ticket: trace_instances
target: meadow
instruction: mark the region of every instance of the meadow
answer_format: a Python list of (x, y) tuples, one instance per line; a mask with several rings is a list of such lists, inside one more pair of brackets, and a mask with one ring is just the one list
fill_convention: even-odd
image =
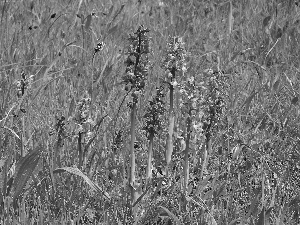
[(300, 109), (299, 105), (300, 79), (300, 6), (297, 0), (60, 0), (30, 0), (26, 1), (2, 0), (0, 4), (0, 154), (0, 224), (44, 225), (49, 224), (93, 224), (172, 225), (300, 225)]

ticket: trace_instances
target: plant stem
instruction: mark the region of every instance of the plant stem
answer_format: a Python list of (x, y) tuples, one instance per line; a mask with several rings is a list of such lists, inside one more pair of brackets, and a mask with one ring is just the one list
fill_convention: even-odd
[[(170, 101), (169, 118), (169, 124), (167, 140), (166, 147), (166, 158), (167, 168), (170, 162), (171, 162), (171, 158), (173, 150), (173, 142), (172, 137), (173, 139), (174, 121), (174, 108), (173, 104), (174, 98), (173, 100), (174, 87), (171, 83), (170, 86)], [(176, 71), (172, 70), (173, 77), (175, 77), (175, 72)]]
[(188, 186), (189, 176), (189, 144), (191, 136), (191, 111), (190, 109), (188, 114), (187, 121), (187, 132), (186, 143), (185, 156), (184, 161), (185, 159), (184, 166), (184, 193), (186, 194)]
[(82, 134), (83, 133), (79, 132), (78, 137), (78, 147), (79, 161), (79, 169), (82, 167), (83, 155), (81, 143), (82, 138)]
[(152, 165), (153, 149), (153, 145), (154, 133), (150, 133), (149, 140), (148, 157), (147, 165), (146, 176), (146, 187), (151, 180), (152, 174)]
[(131, 191), (132, 189), (131, 195), (131, 197), (132, 205), (135, 201), (135, 191), (134, 187), (135, 179), (135, 153), (134, 149), (135, 137), (136, 116), (137, 107), (136, 104), (137, 104), (135, 100), (133, 100), (133, 103), (131, 113), (131, 124), (130, 133), (131, 137), (130, 144), (130, 179), (129, 183), (131, 186)]

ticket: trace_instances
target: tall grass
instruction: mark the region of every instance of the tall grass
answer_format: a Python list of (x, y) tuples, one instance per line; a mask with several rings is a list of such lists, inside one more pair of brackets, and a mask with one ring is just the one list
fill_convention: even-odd
[(239, 0), (223, 1), (190, 0), (124, 1), (1, 1), (0, 6), (0, 218), (0, 224), (229, 224), (299, 224), (299, 183), (299, 46), (299, 7), (296, 1)]

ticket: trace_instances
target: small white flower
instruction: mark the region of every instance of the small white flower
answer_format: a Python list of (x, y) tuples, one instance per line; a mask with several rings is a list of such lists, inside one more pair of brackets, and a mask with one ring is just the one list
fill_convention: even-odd
[(87, 134), (86, 134), (88, 139), (89, 139), (93, 136), (93, 132), (89, 132), (91, 131), (87, 132)]
[(178, 82), (175, 80), (171, 82), (171, 85), (176, 86), (174, 87), (178, 86)]
[(78, 132), (80, 132), (80, 133), (84, 131), (83, 126), (80, 124), (79, 123)]
[(193, 124), (193, 128), (196, 130), (198, 130), (202, 129), (202, 123), (197, 123), (199, 124)]
[(192, 103), (192, 107), (195, 108), (196, 108), (197, 104), (196, 101), (193, 101)]
[(165, 3), (161, 1), (159, 1), (158, 5), (161, 7), (165, 7)]
[(211, 68), (207, 68), (209, 69), (204, 70), (204, 72), (210, 75), (213, 74), (213, 70)]
[(81, 113), (81, 117), (82, 119), (86, 119), (88, 116), (88, 112), (86, 111), (82, 111)]
[(202, 111), (200, 111), (198, 116), (199, 116), (200, 119), (204, 116), (204, 112)]
[(95, 121), (90, 118), (88, 118), (86, 122), (86, 123), (90, 123), (93, 127), (94, 126), (96, 125)]
[(191, 83), (195, 82), (194, 81), (194, 77), (191, 77), (187, 80)]

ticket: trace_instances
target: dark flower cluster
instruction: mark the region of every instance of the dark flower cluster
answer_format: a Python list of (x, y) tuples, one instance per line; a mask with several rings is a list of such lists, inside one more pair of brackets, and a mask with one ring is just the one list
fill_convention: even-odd
[(180, 109), (181, 109), (183, 113), (188, 113), (189, 110), (193, 111), (197, 109), (197, 103), (200, 97), (200, 92), (199, 94), (200, 89), (199, 88), (200, 84), (196, 82), (196, 81), (193, 75), (186, 80), (187, 81), (181, 82), (183, 83), (179, 85), (181, 95), (180, 104)]
[(24, 71), (22, 71), (21, 74), (21, 79), (16, 82), (17, 90), (17, 97), (20, 98), (24, 95), (26, 90), (29, 88), (32, 81), (32, 76), (28, 77), (28, 75), (27, 77)]
[(202, 128), (205, 134), (207, 139), (210, 138), (211, 132), (212, 129), (214, 125), (218, 125), (217, 124), (220, 119), (220, 116), (225, 108), (224, 90), (226, 87), (225, 82), (225, 78), (224, 74), (218, 71), (216, 72), (210, 70), (205, 74), (206, 76), (206, 92), (204, 98), (205, 99), (204, 104), (204, 111), (203, 124), (203, 128)]
[(103, 49), (105, 45), (105, 43), (103, 42), (98, 42), (98, 43), (94, 49), (94, 54), (93, 52), (92, 60), (93, 60), (96, 54), (102, 50), (103, 50)]
[(50, 136), (55, 134), (56, 132), (60, 138), (61, 137), (62, 137), (66, 135), (66, 128), (65, 117), (63, 116), (56, 116), (56, 122), (53, 129), (51, 129), (51, 131), (49, 133)]
[(162, 86), (156, 89), (156, 94), (155, 98), (151, 101), (149, 101), (149, 105), (144, 116), (145, 123), (146, 123), (143, 129), (147, 132), (147, 135), (153, 135), (158, 133), (162, 128), (162, 118), (166, 109), (164, 103), (163, 99), (165, 96), (164, 92), (164, 88)]
[(117, 131), (119, 132), (115, 132), (115, 136), (112, 146), (112, 150), (115, 154), (117, 150), (120, 149), (123, 143), (123, 131), (121, 130)]
[(134, 91), (133, 95), (134, 101), (137, 100), (136, 94), (141, 91), (142, 91), (145, 86), (145, 82), (147, 77), (149, 66), (148, 54), (150, 53), (150, 42), (147, 34), (150, 30), (141, 25), (135, 33), (130, 35), (129, 39), (129, 45), (127, 53), (128, 56), (125, 62), (126, 68), (126, 74), (122, 77), (126, 85), (124, 90), (128, 91), (133, 89)]
[(100, 51), (104, 48), (105, 44), (104, 42), (99, 42), (95, 48), (94, 49), (94, 54), (95, 54)]
[(142, 150), (143, 149), (142, 146), (141, 142), (137, 141), (135, 141), (134, 144), (134, 148), (137, 150)]
[(75, 120), (78, 124), (82, 125), (83, 123), (87, 122), (88, 117), (89, 115), (89, 111), (91, 100), (91, 98), (87, 95), (81, 99), (77, 104), (76, 112), (75, 116)]

